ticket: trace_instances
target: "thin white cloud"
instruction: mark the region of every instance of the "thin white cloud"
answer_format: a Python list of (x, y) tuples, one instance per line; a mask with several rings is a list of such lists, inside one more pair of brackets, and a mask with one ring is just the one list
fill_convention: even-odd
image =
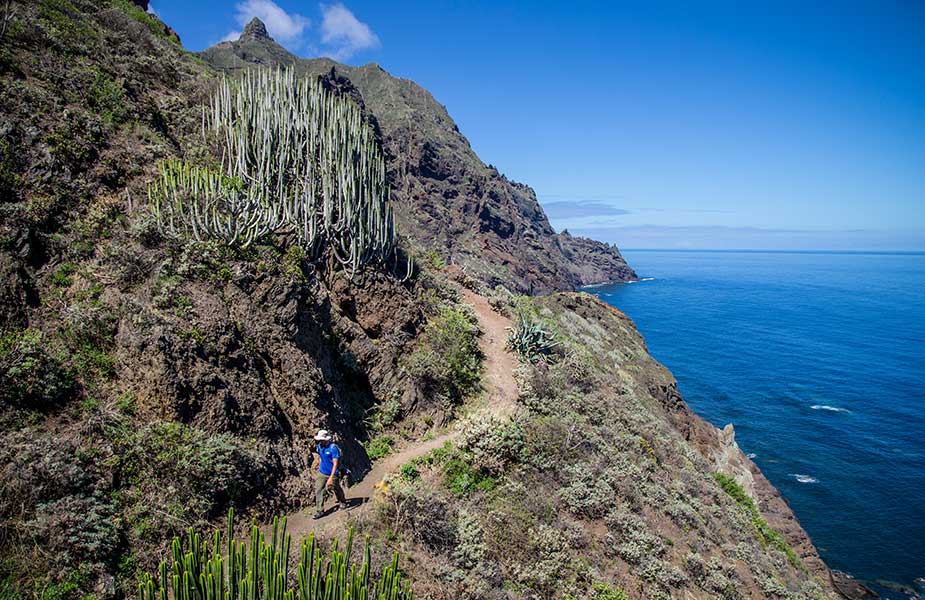
[[(300, 14), (287, 12), (271, 0), (245, 0), (235, 5), (236, 12), (235, 19), (240, 26), (244, 27), (249, 21), (255, 17), (259, 18), (265, 24), (268, 34), (281, 44), (294, 48), (301, 47), (304, 43), (304, 36), (311, 23), (310, 19)], [(221, 41), (235, 41), (240, 35), (241, 31), (231, 31)]]
[(555, 201), (557, 202), (543, 202), (542, 206), (548, 218), (553, 219), (564, 219), (588, 217), (613, 216), (620, 216), (630, 214), (629, 210), (615, 207), (606, 203), (593, 201), (583, 202)]
[(323, 17), (321, 28), (321, 43), (327, 47), (324, 53), (336, 60), (344, 60), (363, 50), (378, 47), (380, 43), (379, 39), (368, 25), (358, 20), (353, 13), (341, 3), (327, 5), (321, 4), (321, 10)]

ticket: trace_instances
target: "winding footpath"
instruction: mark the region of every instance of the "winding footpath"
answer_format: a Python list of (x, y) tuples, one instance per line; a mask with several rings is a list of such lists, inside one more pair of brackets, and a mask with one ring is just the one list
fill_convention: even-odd
[[(398, 472), (401, 466), (414, 459), (423, 456), (455, 439), (460, 434), (456, 428), (450, 428), (430, 439), (405, 445), (377, 462), (361, 481), (344, 491), (353, 508), (346, 511), (329, 508), (336, 505), (330, 497), (326, 503), (329, 507), (324, 517), (317, 520), (312, 519), (313, 502), (309, 503), (301, 510), (287, 515), (287, 530), (292, 536), (292, 548), (298, 548), (301, 540), (314, 530), (316, 537), (324, 539), (334, 536), (339, 536), (356, 520), (372, 507), (370, 500), (377, 486), (389, 476)], [(507, 328), (511, 326), (511, 320), (494, 310), (485, 298), (465, 288), (461, 292), (465, 302), (473, 307), (483, 331), (479, 344), (485, 358), (483, 374), (483, 393), (472, 414), (485, 413), (503, 417), (513, 414), (516, 408), (517, 386), (513, 373), (517, 365), (515, 358), (506, 350)], [(263, 527), (268, 533), (270, 525)]]

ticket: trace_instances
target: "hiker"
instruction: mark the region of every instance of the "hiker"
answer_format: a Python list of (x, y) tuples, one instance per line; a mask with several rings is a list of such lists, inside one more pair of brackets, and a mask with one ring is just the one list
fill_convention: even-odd
[(320, 460), (319, 470), (315, 477), (314, 485), (316, 506), (316, 511), (313, 518), (318, 519), (324, 515), (323, 506), (326, 492), (333, 490), (341, 510), (346, 510), (348, 506), (340, 481), (340, 477), (342, 470), (340, 466), (340, 449), (332, 440), (332, 435), (326, 430), (320, 429), (314, 437), (317, 444), (316, 450)]

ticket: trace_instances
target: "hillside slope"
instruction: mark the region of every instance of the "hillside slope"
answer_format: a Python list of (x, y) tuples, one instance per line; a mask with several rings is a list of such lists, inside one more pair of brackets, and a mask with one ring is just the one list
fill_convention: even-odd
[[(167, 26), (125, 0), (44, 0), (16, 4), (15, 17), (0, 44), (0, 545), (0, 597), (52, 599), (133, 597), (139, 573), (156, 567), (173, 536), (194, 525), (207, 533), (232, 505), (239, 515), (266, 523), (273, 514), (291, 514), (311, 504), (311, 435), (319, 427), (336, 430), (355, 478), (400, 469), (365, 509), (346, 516), (374, 538), (377, 554), (402, 551), (420, 598), (623, 598), (701, 598), (832, 598), (827, 571), (784, 501), (735, 446), (731, 431), (720, 432), (693, 415), (679, 397), (672, 376), (652, 359), (630, 320), (584, 294), (564, 293), (534, 300), (486, 287), (497, 280), (523, 287), (542, 272), (514, 273), (496, 253), (482, 257), (500, 279), (424, 260), (410, 281), (400, 281), (386, 268), (371, 268), (355, 278), (309, 260), (280, 234), (245, 249), (162, 236), (142, 198), (162, 159), (209, 157), (199, 140), (200, 110), (221, 74), (183, 49)], [(539, 319), (563, 344), (553, 361), (523, 365), (503, 348), (508, 317)], [(364, 101), (359, 74), (357, 84), (329, 76), (328, 85)], [(412, 451), (436, 440), (454, 442), (423, 456)], [(577, 256), (595, 256), (601, 246), (578, 241)], [(374, 488), (369, 478), (357, 490)]]
[(425, 248), (431, 249), (491, 287), (502, 284), (519, 293), (541, 293), (574, 289), (583, 285), (636, 279), (636, 275), (613, 246), (563, 233), (555, 234), (530, 187), (509, 180), (493, 167), (483, 164), (442, 105), (428, 92), (410, 80), (394, 77), (374, 63), (352, 68), (327, 59), (301, 59), (287, 52), (267, 35), (264, 25), (256, 19), (246, 27), (238, 41), (221, 43), (200, 53), (204, 60), (217, 69), (233, 73), (248, 65), (291, 66), (303, 73), (325, 77), (331, 84), (352, 93), (358, 102), (366, 107), (379, 129), (388, 161), (400, 231)]
[[(381, 546), (393, 546), (409, 559), (407, 568), (419, 596), (433, 599), (522, 598), (742, 599), (751, 598), (823, 599), (836, 597), (827, 568), (786, 503), (735, 442), (732, 426), (720, 431), (694, 414), (680, 397), (672, 374), (651, 358), (632, 320), (588, 294), (557, 294), (533, 300), (493, 298), (496, 310), (482, 297), (466, 289), (463, 296), (480, 320), (486, 365), (482, 380), (487, 392), (467, 409), (465, 417), (440, 435), (405, 441), (347, 493), (354, 507), (350, 512), (336, 511), (317, 522), (305, 510), (288, 514), (288, 526), (296, 542), (312, 533), (324, 540), (340, 539), (349, 524)], [(503, 347), (510, 321), (505, 311), (538, 320), (563, 344), (554, 360), (521, 364)]]

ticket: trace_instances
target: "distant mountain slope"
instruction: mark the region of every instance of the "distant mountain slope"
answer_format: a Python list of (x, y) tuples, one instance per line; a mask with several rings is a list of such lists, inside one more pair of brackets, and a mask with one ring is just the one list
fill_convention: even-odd
[(530, 187), (510, 180), (480, 160), (445, 109), (428, 91), (410, 80), (395, 77), (373, 63), (358, 67), (343, 66), (329, 59), (299, 59), (270, 38), (262, 22), (254, 18), (237, 41), (219, 43), (200, 54), (212, 66), (231, 73), (250, 65), (293, 66), (302, 73), (320, 76), (355, 97), (377, 124), (387, 156), (401, 232), (426, 248), (432, 249), (489, 285), (503, 284), (517, 292), (538, 293), (571, 289), (593, 283), (634, 280), (636, 276), (616, 247), (554, 231)]

